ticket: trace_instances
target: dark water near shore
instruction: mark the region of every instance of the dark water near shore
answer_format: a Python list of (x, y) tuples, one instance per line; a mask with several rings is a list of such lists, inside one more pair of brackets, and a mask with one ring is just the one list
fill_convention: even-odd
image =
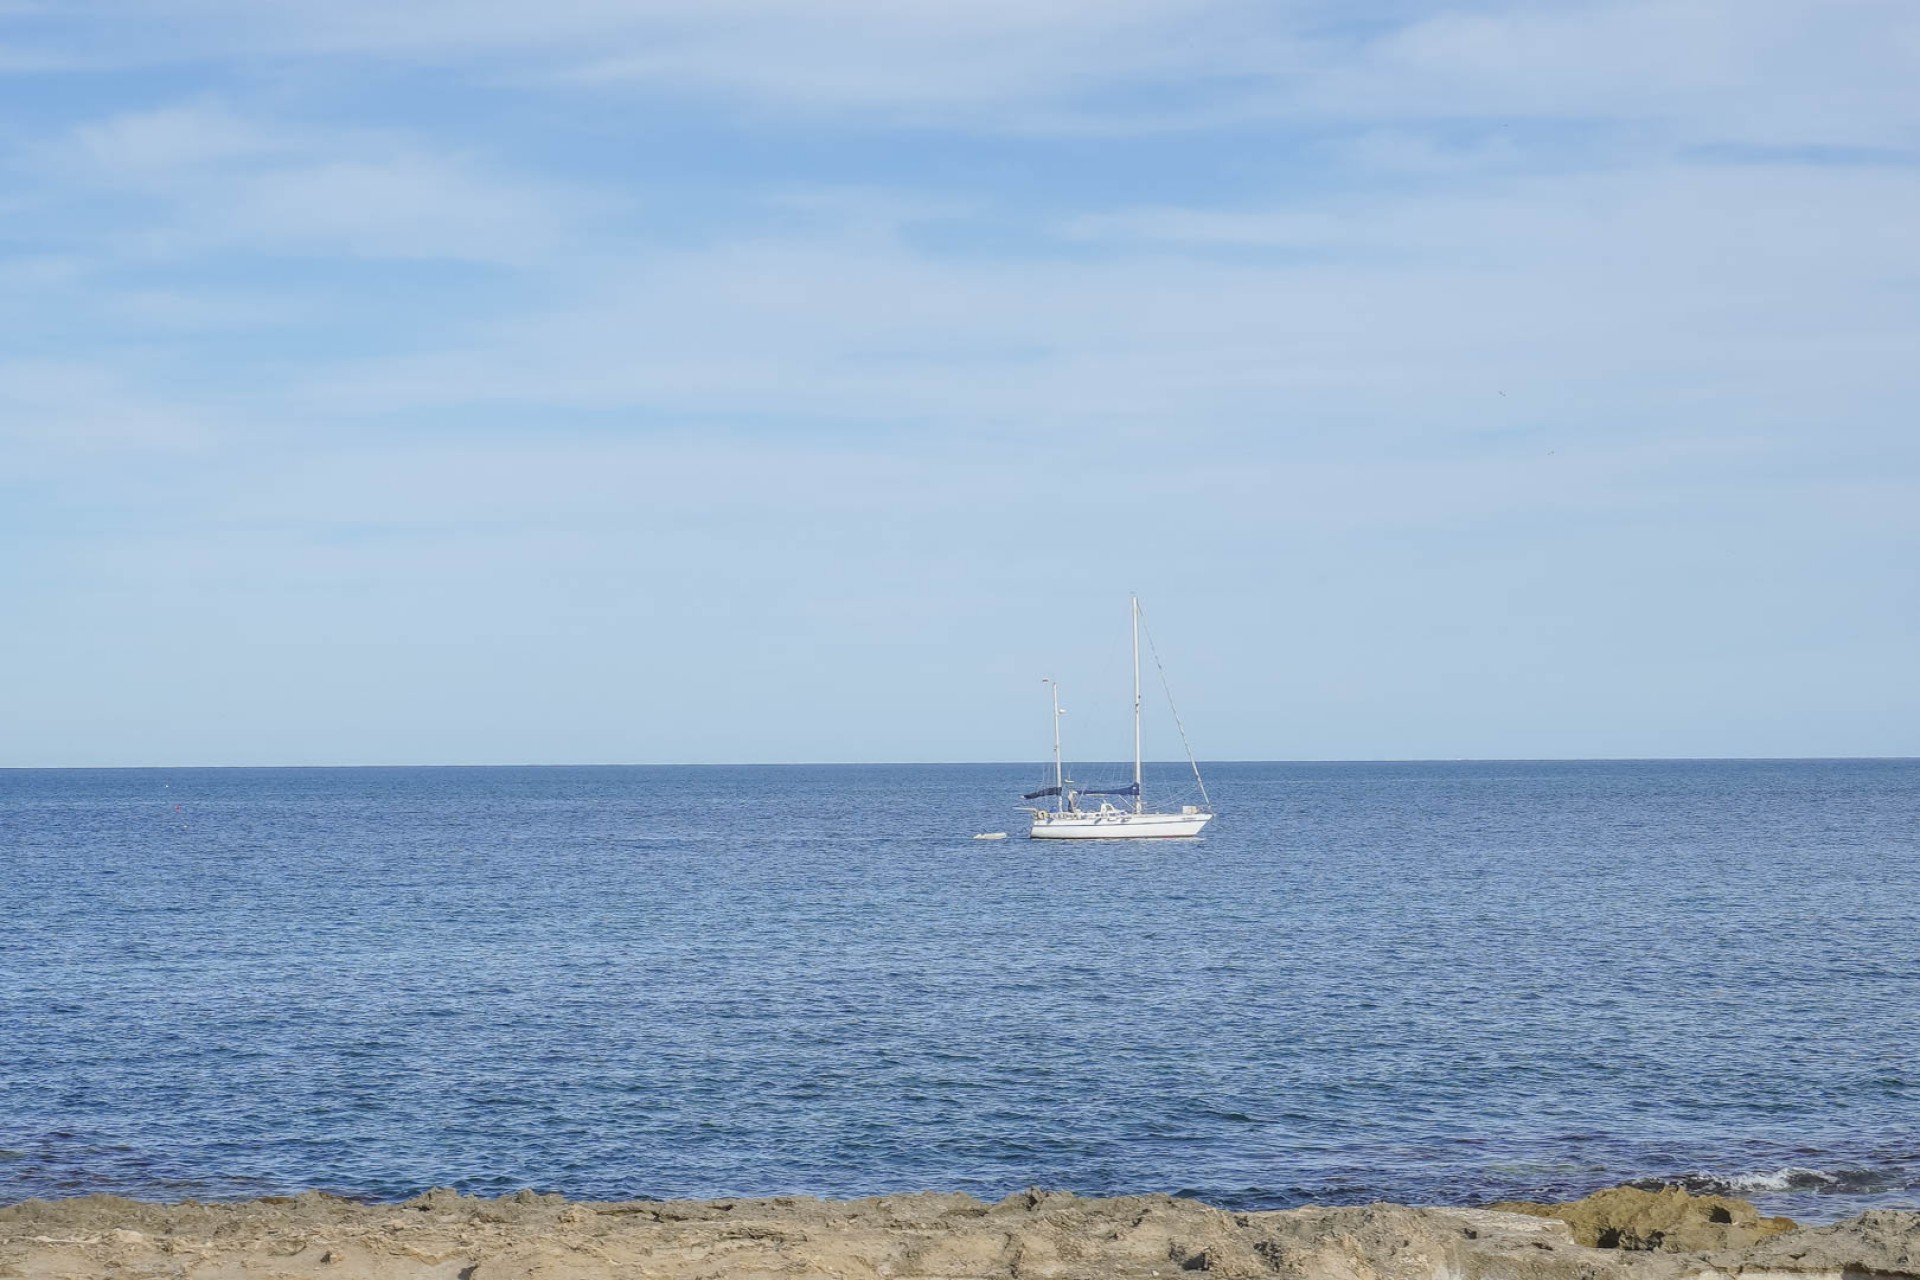
[(365, 1197), (400, 1197), (434, 1184), (490, 1193), (530, 1186), (594, 1198), (961, 1188), (992, 1197), (1031, 1183), (1087, 1192), (1175, 1190), (1232, 1206), (1568, 1195), (1629, 1179), (1697, 1175), (1812, 1220), (1920, 1200), (1920, 762), (1223, 765), (1209, 771), (1221, 817), (1202, 841), (1074, 845), (971, 841), (973, 831), (1020, 829), (1009, 802), (1034, 779), (1031, 766), (0, 772), (0, 1201), (103, 1190), (147, 1198), (238, 1197), (318, 1186)]

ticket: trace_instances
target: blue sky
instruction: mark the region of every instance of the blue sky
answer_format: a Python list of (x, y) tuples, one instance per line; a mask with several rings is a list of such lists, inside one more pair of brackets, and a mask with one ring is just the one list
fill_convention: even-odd
[(738, 3), (731, 0), (0, 1), (0, 765), (1023, 759), (1044, 753), (1043, 674), (1064, 683), (1070, 755), (1124, 751), (1126, 592), (1141, 591), (1200, 754), (1220, 758), (1920, 754), (1920, 10), (1904, 0), (1418, 5), (1215, 0)]

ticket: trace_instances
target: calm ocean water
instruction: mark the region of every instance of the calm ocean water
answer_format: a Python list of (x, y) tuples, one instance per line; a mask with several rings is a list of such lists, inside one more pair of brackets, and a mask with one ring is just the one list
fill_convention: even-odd
[(1034, 766), (78, 771), (0, 771), (0, 1201), (105, 1190), (148, 1198), (235, 1197), (316, 1187), (383, 1199), (442, 1184), (490, 1194), (526, 1186), (596, 1197), (962, 1189), (993, 1197), (1032, 1183), (1086, 1192), (1179, 1191), (1229, 1206), (1572, 1195), (1627, 1179), (1696, 1176), (1813, 1220), (1920, 1199), (1920, 762), (1222, 764), (1208, 776), (1221, 816), (1202, 841), (1082, 846), (970, 840), (974, 831), (1021, 830), (1010, 803), (1037, 778)]

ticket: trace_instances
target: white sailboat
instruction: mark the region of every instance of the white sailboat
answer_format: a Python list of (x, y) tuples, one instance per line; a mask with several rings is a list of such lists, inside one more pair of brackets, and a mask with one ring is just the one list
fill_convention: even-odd
[[(1023, 795), (1025, 801), (1052, 797), (1054, 808), (1028, 807), (1033, 819), (1030, 837), (1038, 839), (1123, 839), (1189, 837), (1198, 835), (1213, 815), (1190, 747), (1188, 752), (1203, 805), (1182, 805), (1177, 812), (1152, 811), (1145, 808), (1142, 787), (1140, 644), (1141, 612), (1137, 596), (1131, 598), (1133, 673), (1134, 754), (1132, 784), (1121, 788), (1077, 790), (1065, 775), (1061, 751), (1058, 682), (1046, 680), (1052, 696), (1054, 785)], [(1102, 797), (1096, 809), (1082, 809), (1080, 799), (1092, 796)], [(1116, 805), (1105, 797), (1131, 797), (1131, 807)]]

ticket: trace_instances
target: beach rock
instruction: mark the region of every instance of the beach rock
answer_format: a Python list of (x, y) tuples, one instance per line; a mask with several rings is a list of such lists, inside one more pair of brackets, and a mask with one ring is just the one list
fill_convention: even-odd
[(1553, 1204), (1502, 1202), (1489, 1206), (1491, 1210), (1555, 1218), (1568, 1224), (1575, 1242), (1591, 1248), (1614, 1248), (1631, 1251), (1710, 1252), (1744, 1248), (1796, 1228), (1791, 1218), (1762, 1216), (1749, 1201), (1714, 1195), (1695, 1196), (1678, 1187), (1650, 1190), (1624, 1186), (1598, 1192), (1576, 1201)]
[(404, 1202), (401, 1207), (425, 1213), (459, 1213), (483, 1202), (478, 1198), (469, 1198), (450, 1188), (432, 1188)]
[(1750, 1276), (1764, 1271), (1827, 1274), (1883, 1280), (1920, 1280), (1920, 1211), (1873, 1210), (1839, 1223), (1783, 1233), (1734, 1257), (1714, 1260), (1728, 1268)]
[[(147, 1276), (192, 1280), (570, 1280), (710, 1280), (717, 1277), (844, 1277), (850, 1280), (1313, 1280), (1876, 1280), (1919, 1276), (1920, 1213), (1882, 1212), (1743, 1245), (1740, 1232), (1762, 1230), (1764, 1221), (1733, 1201), (1720, 1222), (1710, 1196), (1680, 1204), (1601, 1196), (1567, 1206), (1529, 1206), (1526, 1212), (1375, 1205), (1239, 1213), (1164, 1195), (1087, 1198), (1035, 1188), (990, 1205), (963, 1194), (893, 1195), (845, 1202), (788, 1197), (760, 1200), (576, 1202), (531, 1193), (486, 1200), (437, 1190), (401, 1204), (361, 1204), (312, 1195), (235, 1204), (153, 1205), (101, 1196), (0, 1208), (0, 1278)], [(1682, 1252), (1675, 1243), (1697, 1229), (1730, 1243), (1712, 1252)], [(1582, 1242), (1615, 1231), (1615, 1247), (1597, 1249)]]

